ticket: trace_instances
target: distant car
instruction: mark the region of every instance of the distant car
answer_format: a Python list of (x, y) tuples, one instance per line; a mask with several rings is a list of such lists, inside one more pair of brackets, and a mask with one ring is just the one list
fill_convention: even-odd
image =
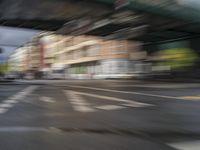
[(34, 75), (31, 73), (26, 73), (24, 77), (24, 79), (30, 80), (34, 79)]
[(8, 72), (4, 74), (4, 78), (6, 79), (13, 80), (18, 78), (18, 74), (14, 72)]

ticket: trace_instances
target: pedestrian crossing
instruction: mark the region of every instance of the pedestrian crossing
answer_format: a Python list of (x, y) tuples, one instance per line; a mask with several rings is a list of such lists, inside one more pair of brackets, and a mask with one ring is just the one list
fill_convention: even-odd
[[(35, 90), (40, 86), (28, 86), (28, 87), (4, 100), (0, 104), (0, 115), (6, 114), (11, 108), (16, 107), (16, 104), (23, 103), (22, 107), (19, 109), (26, 107), (29, 101), (33, 102), (28, 104), (37, 103), (36, 107), (39, 106), (52, 106), (48, 107), (50, 112), (56, 114), (64, 114), (62, 110), (54, 109), (50, 108), (56, 107), (60, 108), (62, 105), (66, 110), (70, 107), (69, 111), (67, 110), (66, 112), (74, 113), (77, 118), (76, 114), (81, 114), (81, 113), (85, 114), (99, 112), (120, 112), (120, 110), (133, 110), (142, 108), (144, 109), (150, 107), (156, 107), (155, 105), (147, 102), (141, 102), (137, 99), (133, 98), (120, 98), (124, 96), (117, 97), (114, 93), (110, 94), (101, 92), (87, 91), (89, 92), (82, 92), (85, 90), (71, 90), (47, 88), (42, 91), (42, 87), (36, 93)], [(200, 141), (194, 141), (190, 142), (168, 143), (163, 143), (177, 150), (199, 150), (200, 145)], [(187, 99), (191, 97), (184, 97)], [(55, 115), (52, 117), (59, 117)], [(34, 97), (30, 98), (32, 97), (34, 93)], [(44, 109), (45, 107), (40, 108)], [(40, 109), (36, 110), (37, 111)]]
[[(105, 111), (109, 111), (129, 109), (143, 108), (156, 106), (153, 104), (140, 102), (140, 101), (132, 99), (126, 99), (113, 96), (113, 92), (114, 93), (118, 92), (114, 90), (105, 90), (98, 88), (91, 88), (91, 90), (94, 90), (101, 91), (105, 92), (105, 95), (100, 94), (97, 92), (92, 91), (86, 92), (74, 90), (54, 89), (48, 89), (50, 90), (54, 90), (53, 92), (59, 92), (58, 91), (63, 93), (65, 101), (68, 102), (73, 111), (88, 113), (92, 112)], [(26, 98), (26, 96), (34, 91), (37, 87), (38, 86), (29, 86), (23, 90), (11, 96), (7, 99), (0, 103), (0, 114), (4, 114), (7, 110), (11, 108), (21, 100)], [(57, 97), (49, 92), (44, 94), (39, 93), (37, 94), (39, 102), (52, 103), (58, 103)], [(188, 99), (196, 100), (200, 99), (200, 98), (199, 94), (198, 96), (194, 96), (177, 97), (177, 99), (183, 99), (181, 100)], [(112, 96), (108, 96), (107, 92), (112, 92)], [(95, 102), (91, 100), (92, 99), (99, 102), (95, 104)], [(150, 95), (142, 93), (143, 95), (148, 96)], [(170, 98), (172, 97), (168, 97), (164, 96), (164, 98)], [(87, 88), (85, 87), (81, 87), (82, 89)], [(151, 94), (150, 96), (155, 96)]]
[(37, 86), (30, 86), (17, 93), (12, 96), (11, 96), (5, 100), (0, 103), (0, 114), (3, 114), (10, 110), (11, 108), (15, 106), (15, 104), (19, 103), (21, 101), (30, 94), (36, 89), (37, 89)]
[[(101, 111), (108, 111), (121, 110), (130, 108), (147, 107), (154, 106), (153, 104), (143, 103), (133, 100), (119, 98), (111, 96), (107, 96), (98, 94), (91, 93), (81, 92), (70, 90), (62, 90), (63, 93), (65, 101), (68, 102), (73, 110), (73, 111), (85, 113), (89, 113)], [(25, 100), (31, 98), (26, 96), (30, 95), (28, 94), (33, 94), (33, 91), (37, 88), (39, 87), (35, 86), (29, 86), (23, 90), (11, 96), (5, 100), (1, 103), (0, 104), (0, 114), (4, 114), (5, 113), (11, 108), (21, 101), (21, 102), (25, 102), (29, 103), (30, 102)], [(33, 101), (37, 102), (39, 101), (45, 103), (59, 103), (55, 95), (43, 94), (35, 94), (39, 97)], [(96, 101), (98, 101), (99, 99), (99, 103), (95, 103), (95, 102), (90, 100), (91, 98)], [(104, 100), (103, 103), (101, 100)], [(67, 103), (66, 104), (67, 107)]]
[(72, 106), (74, 110), (81, 112), (93, 112), (95, 111), (85, 99), (77, 94), (76, 93), (76, 92), (68, 90), (69, 91), (65, 91), (65, 95), (69, 98), (68, 99)]
[[(155, 106), (152, 104), (143, 103), (132, 100), (123, 99), (115, 97), (107, 96), (106, 96), (95, 94), (80, 92), (69, 90), (65, 90), (63, 91), (70, 102), (74, 110), (80, 112), (93, 112), (101, 110), (105, 110), (109, 111), (114, 110), (118, 110), (133, 107), (131, 108), (144, 107)], [(98, 105), (100, 106), (91, 105), (89, 101), (85, 98), (84, 98), (85, 96), (97, 99), (103, 99), (109, 101), (120, 103), (121, 104), (109, 104), (111, 105), (104, 104)]]
[[(99, 112), (102, 111), (115, 111), (129, 109), (143, 108), (156, 106), (155, 105), (147, 103), (140, 102), (137, 100), (130, 99), (126, 99), (108, 95), (105, 92), (105, 95), (100, 94), (95, 92), (86, 92), (74, 90), (68, 90), (60, 89), (64, 96), (65, 101), (69, 104), (73, 111), (85, 113)], [(30, 86), (12, 96), (0, 103), (0, 114), (4, 114), (5, 113), (11, 108), (16, 105), (19, 101), (25, 99), (29, 99), (26, 96), (33, 92), (37, 87), (35, 86)], [(57, 97), (55, 95), (46, 93), (47, 94), (39, 94), (38, 92), (38, 99), (40, 102), (49, 103), (58, 103)], [(196, 100), (200, 99), (200, 97), (199, 96), (189, 97), (178, 97), (181, 99), (191, 99)], [(92, 99), (99, 102), (97, 103), (91, 100)]]

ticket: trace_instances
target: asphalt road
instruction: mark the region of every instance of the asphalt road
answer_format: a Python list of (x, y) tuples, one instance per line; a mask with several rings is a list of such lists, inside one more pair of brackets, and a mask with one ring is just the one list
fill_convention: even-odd
[(200, 84), (172, 83), (159, 83), (135, 81), (112, 81), (106, 80), (94, 81), (90, 80), (76, 81), (48, 81), (18, 81), (11, 83), (6, 83), (0, 84), (0, 150), (103, 150), (176, 150), (200, 150)]

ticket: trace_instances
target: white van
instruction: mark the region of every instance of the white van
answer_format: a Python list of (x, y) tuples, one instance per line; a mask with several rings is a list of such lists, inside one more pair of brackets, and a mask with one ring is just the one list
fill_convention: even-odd
[(62, 64), (56, 64), (52, 65), (52, 66), (48, 74), (48, 78), (51, 79), (66, 79), (66, 65)]
[(63, 69), (54, 69), (56, 68), (52, 69), (50, 73), (49, 74), (49, 78), (52, 79), (65, 79), (65, 70)]

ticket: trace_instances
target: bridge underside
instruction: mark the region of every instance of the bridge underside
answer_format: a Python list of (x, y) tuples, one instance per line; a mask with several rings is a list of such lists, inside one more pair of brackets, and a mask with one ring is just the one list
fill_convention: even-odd
[(89, 0), (28, 0), (0, 0), (0, 26), (8, 26), (41, 30), (54, 31), (61, 34), (70, 34), (74, 35), (87, 34), (92, 35), (101, 36), (106, 39), (123, 39), (138, 40), (143, 41), (148, 44), (169, 40), (173, 39), (186, 38), (192, 38), (200, 36), (200, 28), (199, 23), (188, 20), (182, 19), (177, 19), (176, 17), (168, 16), (162, 16), (158, 14), (154, 13), (149, 13), (149, 11), (134, 9), (127, 8), (116, 10), (114, 5), (107, 5), (103, 3), (99, 3)]

